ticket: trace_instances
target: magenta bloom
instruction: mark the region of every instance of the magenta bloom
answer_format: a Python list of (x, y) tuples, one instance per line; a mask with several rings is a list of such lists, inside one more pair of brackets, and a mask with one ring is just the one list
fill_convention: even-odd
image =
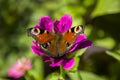
[(14, 78), (19, 78), (23, 76), (27, 70), (31, 69), (32, 67), (31, 61), (27, 58), (23, 58), (21, 59), (16, 61), (8, 70), (8, 76)]
[[(53, 57), (46, 54), (38, 44), (36, 41), (33, 41), (33, 45), (31, 47), (32, 51), (36, 54), (43, 57), (44, 61), (47, 62), (51, 62), (50, 66), (53, 67), (59, 67), (61, 64), (65, 70), (66, 68), (67, 70), (72, 68), (74, 66), (75, 62), (76, 61), (72, 58), (67, 58), (68, 55), (73, 54), (71, 53), (82, 48), (89, 47), (92, 43), (91, 41), (87, 40), (86, 39), (86, 35), (84, 34), (80, 34), (77, 38), (73, 44), (73, 46), (69, 49), (71, 50), (69, 50), (64, 54), (67, 54), (61, 57)], [(61, 17), (60, 21), (56, 20), (53, 22), (52, 23), (52, 19), (48, 16), (45, 16), (39, 19), (39, 24), (34, 26), (36, 28), (40, 28), (45, 30), (49, 30), (47, 31), (52, 32), (52, 30), (53, 28), (56, 35), (57, 32), (62, 33), (63, 33), (71, 28), (72, 22), (72, 17), (70, 15), (66, 14)]]

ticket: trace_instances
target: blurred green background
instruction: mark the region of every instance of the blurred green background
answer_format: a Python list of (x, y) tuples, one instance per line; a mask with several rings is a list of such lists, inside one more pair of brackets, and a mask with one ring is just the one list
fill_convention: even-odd
[[(32, 70), (30, 71), (28, 77), (29, 75), (28, 80), (56, 80), (55, 77), (51, 78), (50, 76), (55, 74), (54, 72), (58, 70), (59, 69), (54, 69), (49, 67), (49, 64), (43, 62), (41, 58), (30, 51), (30, 46), (33, 39), (28, 37), (27, 34), (27, 28), (32, 27), (36, 24), (38, 24), (38, 19), (43, 16), (48, 15), (54, 20), (55, 19), (60, 19), (60, 17), (64, 14), (68, 14), (72, 15), (73, 19), (73, 23), (72, 26), (79, 25), (84, 25), (85, 27), (85, 34), (87, 34), (89, 40), (93, 41), (93, 46), (86, 51), (80, 58), (81, 60), (79, 66), (80, 73), (83, 79), (84, 80), (120, 80), (120, 0), (0, 0), (0, 76), (1, 80), (15, 80), (10, 78), (7, 75), (7, 70), (13, 62), (14, 62), (18, 59), (24, 57), (28, 57), (32, 60), (33, 64), (34, 65)], [(76, 73), (69, 73), (68, 76), (69, 80), (80, 80), (76, 77)], [(19, 80), (25, 80), (23, 76), (22, 78), (18, 79)]]

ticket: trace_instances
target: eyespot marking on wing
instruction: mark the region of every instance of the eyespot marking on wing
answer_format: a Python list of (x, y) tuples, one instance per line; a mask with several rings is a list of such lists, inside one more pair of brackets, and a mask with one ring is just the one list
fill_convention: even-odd
[(66, 41), (65, 40), (66, 47), (70, 47), (71, 43), (70, 43)]
[(48, 43), (41, 44), (41, 47), (45, 49), (48, 49), (50, 45), (50, 42), (46, 42)]
[(33, 35), (37, 35), (40, 34), (40, 29), (38, 28), (33, 28), (32, 27), (31, 32)]
[(83, 31), (83, 26), (79, 26), (81, 25), (74, 27), (74, 32), (77, 33), (82, 33)]

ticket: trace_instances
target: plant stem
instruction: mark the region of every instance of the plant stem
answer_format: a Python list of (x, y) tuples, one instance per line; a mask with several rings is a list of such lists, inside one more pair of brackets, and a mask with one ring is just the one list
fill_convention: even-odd
[(60, 74), (58, 80), (66, 80), (64, 79), (65, 73), (65, 72), (61, 64), (60, 67)]
[(80, 74), (80, 70), (77, 70), (77, 72), (79, 80), (82, 80), (82, 78)]

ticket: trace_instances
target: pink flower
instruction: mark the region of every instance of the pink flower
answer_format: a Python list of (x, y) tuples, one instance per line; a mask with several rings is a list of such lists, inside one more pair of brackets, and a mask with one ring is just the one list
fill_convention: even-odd
[[(54, 29), (55, 34), (58, 32), (62, 34), (63, 33), (71, 28), (72, 22), (72, 17), (70, 15), (66, 14), (61, 17), (60, 22), (59, 20), (55, 20), (53, 23), (52, 20), (49, 16), (45, 16), (39, 19), (39, 24), (34, 26), (34, 28), (40, 28), (44, 30), (46, 30), (50, 32), (52, 32), (52, 29)], [(47, 62), (51, 62), (50, 66), (53, 67), (60, 67), (58, 66), (62, 65), (64, 69), (70, 69), (74, 66), (75, 62), (76, 61), (72, 58), (67, 58), (67, 56), (65, 55), (61, 57), (56, 57), (48, 56), (42, 49), (35, 40), (34, 42), (33, 40), (33, 45), (31, 46), (31, 50), (36, 54), (43, 57), (44, 61)], [(83, 48), (90, 46), (91, 46), (92, 42), (88, 40), (86, 40), (86, 35), (84, 34), (80, 34), (77, 38), (73, 44), (73, 46), (69, 49), (71, 50), (68, 50), (65, 54), (69, 55), (70, 54), (75, 51), (80, 49)]]
[(19, 78), (23, 76), (27, 70), (31, 69), (32, 67), (31, 61), (27, 58), (23, 58), (18, 60), (8, 69), (8, 76), (14, 78)]

